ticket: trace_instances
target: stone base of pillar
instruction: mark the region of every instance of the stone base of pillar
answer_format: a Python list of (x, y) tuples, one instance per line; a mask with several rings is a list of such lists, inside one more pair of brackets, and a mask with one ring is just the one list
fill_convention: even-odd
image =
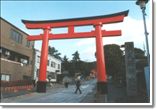
[(94, 102), (97, 103), (108, 103), (108, 101), (107, 94), (95, 94), (95, 98)]
[(108, 93), (107, 82), (97, 82), (97, 92), (100, 94), (107, 94)]
[(37, 92), (41, 93), (45, 93), (46, 91), (46, 86), (47, 82), (45, 81), (38, 81), (37, 84)]

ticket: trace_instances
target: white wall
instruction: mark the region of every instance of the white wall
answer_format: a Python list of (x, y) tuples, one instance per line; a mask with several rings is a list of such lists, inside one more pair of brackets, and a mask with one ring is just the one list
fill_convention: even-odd
[[(51, 73), (55, 73), (55, 75), (60, 74), (61, 74), (61, 60), (57, 59), (54, 57), (50, 55), (48, 55), (49, 65), (47, 65), (47, 71)], [(35, 50), (35, 60), (34, 75), (34, 80), (38, 79), (37, 73), (37, 69), (38, 71), (40, 67), (40, 57), (38, 56), (41, 56), (41, 52), (37, 50)], [(57, 76), (54, 80), (53, 78), (53, 81), (56, 81)], [(59, 72), (56, 72), (56, 70), (59, 70)], [(59, 67), (57, 66), (60, 65)], [(48, 74), (47, 75), (48, 77)]]

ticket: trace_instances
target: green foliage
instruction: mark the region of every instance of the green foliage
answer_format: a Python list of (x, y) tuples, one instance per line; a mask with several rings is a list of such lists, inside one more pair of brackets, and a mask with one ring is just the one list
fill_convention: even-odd
[(123, 57), (123, 53), (121, 49), (120, 51), (120, 46), (113, 44), (111, 45), (105, 45), (104, 48), (105, 59), (107, 74), (112, 76), (115, 77), (119, 74), (122, 73), (123, 65), (123, 59), (122, 61)]
[(76, 52), (72, 54), (73, 58), (72, 56), (71, 67), (71, 68), (70, 72), (74, 75), (76, 73), (80, 72), (80, 70), (81, 64), (79, 54), (77, 50)]
[(143, 69), (147, 64), (147, 58), (144, 54), (144, 51), (138, 48), (134, 48), (134, 51), (135, 57), (138, 61), (136, 63), (136, 68), (139, 69)]
[(64, 71), (68, 70), (69, 66), (69, 62), (67, 56), (65, 55), (62, 60), (62, 71)]
[(71, 55), (73, 56), (72, 60), (74, 62), (79, 62), (80, 59), (78, 51), (77, 51)]
[(63, 63), (67, 63), (68, 61), (68, 59), (66, 55), (63, 57)]
[(136, 59), (139, 58), (144, 58), (145, 57), (144, 52), (144, 51), (138, 48), (134, 48), (134, 52)]
[(50, 55), (54, 56), (56, 58), (61, 60), (61, 56), (60, 58), (61, 53), (57, 52), (59, 51), (54, 48), (56, 47), (51, 47), (49, 46), (48, 50)]
[[(125, 71), (125, 55), (123, 55), (123, 51), (121, 50), (119, 45), (113, 44), (111, 45), (105, 45), (104, 48), (105, 61), (107, 74), (112, 76), (114, 81), (118, 81), (119, 79), (124, 80), (125, 80), (126, 76), (124, 75), (126, 74)], [(136, 69), (140, 70), (144, 70), (143, 69), (146, 65), (146, 60), (147, 62), (145, 55), (144, 56), (144, 51), (138, 48), (134, 48), (134, 52), (136, 60)]]
[(68, 71), (70, 76), (73, 77), (75, 76), (75, 73), (81, 73), (84, 77), (85, 75), (85, 77), (89, 75), (91, 69), (95, 68), (95, 62), (87, 62), (81, 61), (80, 57), (79, 56), (79, 52), (77, 51), (73, 53), (72, 56), (73, 56), (71, 61), (68, 61), (68, 59), (65, 55), (63, 58), (62, 63), (62, 71)]
[(86, 76), (84, 77), (89, 76), (91, 70), (96, 68), (96, 62), (87, 62), (81, 61), (80, 64), (81, 62), (80, 71), (82, 72), (83, 76)]

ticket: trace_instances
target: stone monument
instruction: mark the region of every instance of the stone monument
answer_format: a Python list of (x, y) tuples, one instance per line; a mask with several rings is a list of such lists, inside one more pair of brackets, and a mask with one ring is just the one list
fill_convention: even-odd
[(127, 91), (127, 96), (136, 96), (137, 94), (137, 82), (136, 69), (136, 65), (134, 51), (134, 46), (133, 42), (126, 42), (125, 45), (125, 58), (126, 72), (126, 77)]

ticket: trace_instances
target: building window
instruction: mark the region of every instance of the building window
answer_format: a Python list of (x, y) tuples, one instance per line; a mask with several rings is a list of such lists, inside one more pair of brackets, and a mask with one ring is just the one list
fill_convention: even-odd
[(26, 47), (30, 47), (30, 41), (27, 41), (26, 43)]
[(39, 69), (37, 69), (36, 72), (36, 76), (39, 77)]
[(6, 49), (5, 54), (6, 56), (10, 56), (10, 52), (7, 50)]
[(47, 62), (47, 66), (49, 66), (49, 59)]
[(4, 49), (3, 53), (2, 53), (5, 59), (9, 59), (10, 60), (12, 56), (11, 53), (12, 52), (6, 49)]
[(54, 68), (56, 67), (56, 63), (52, 61), (51, 63), (51, 67), (55, 67)]
[(41, 62), (40, 61), (40, 56), (37, 56), (37, 63)]
[(4, 81), (10, 81), (10, 75), (2, 74), (1, 76), (1, 80)]
[(56, 63), (54, 61), (54, 69), (56, 67)]
[(53, 67), (53, 62), (51, 62), (51, 67)]
[(20, 61), (22, 64), (27, 64), (25, 65), (29, 64), (27, 59), (25, 59), (21, 58)]
[(60, 69), (60, 64), (58, 64), (58, 69)]
[(0, 46), (0, 54), (2, 54), (2, 48)]
[(12, 29), (11, 30), (11, 39), (20, 44), (22, 44), (22, 38), (23, 40), (22, 34), (21, 34), (18, 32)]

